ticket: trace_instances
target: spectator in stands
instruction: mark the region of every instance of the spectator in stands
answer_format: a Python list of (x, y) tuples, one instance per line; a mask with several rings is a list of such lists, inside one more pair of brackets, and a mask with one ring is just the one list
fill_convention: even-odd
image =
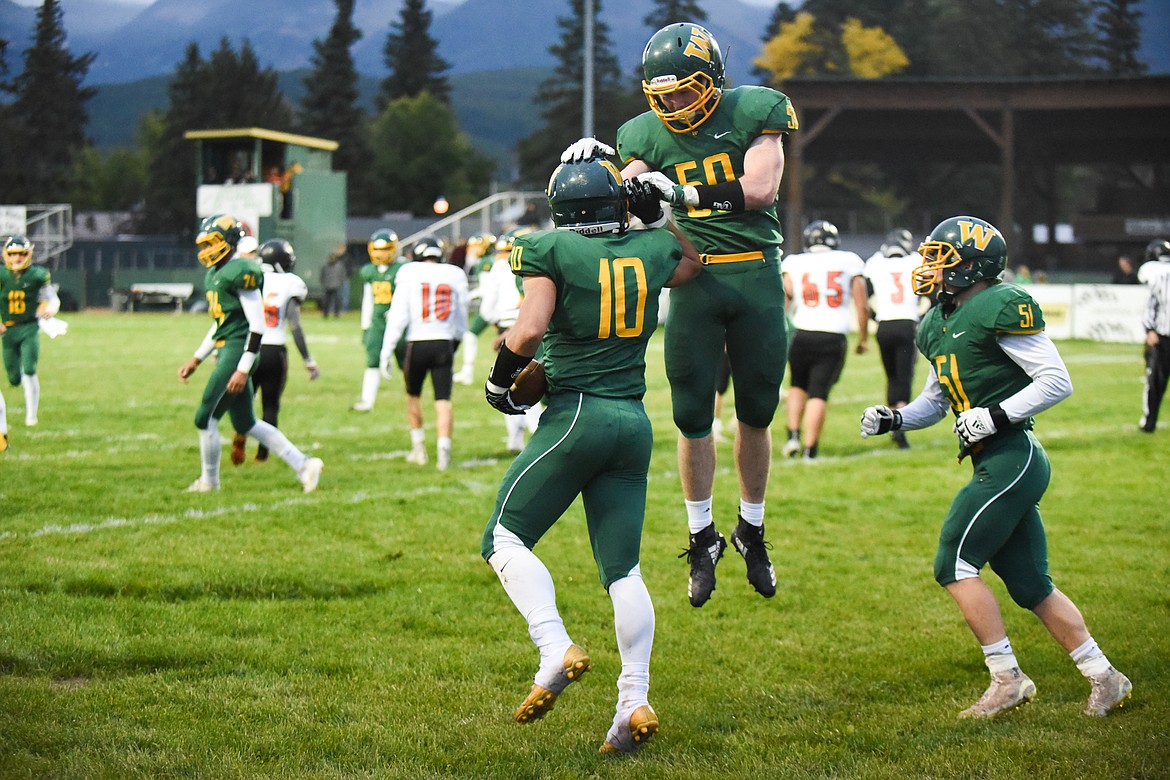
[(1139, 284), (1138, 275), (1131, 259), (1128, 255), (1122, 254), (1117, 258), (1117, 268), (1114, 272), (1111, 281), (1112, 284)]

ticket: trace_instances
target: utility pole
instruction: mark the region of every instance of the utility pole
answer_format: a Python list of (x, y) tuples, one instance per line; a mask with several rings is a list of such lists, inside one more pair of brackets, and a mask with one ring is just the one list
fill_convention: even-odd
[(584, 38), (585, 58), (583, 76), (583, 114), (582, 137), (594, 137), (594, 0), (584, 0)]

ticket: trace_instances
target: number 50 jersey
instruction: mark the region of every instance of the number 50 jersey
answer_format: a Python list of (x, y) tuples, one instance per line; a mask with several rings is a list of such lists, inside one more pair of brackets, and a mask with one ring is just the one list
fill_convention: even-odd
[(683, 254), (677, 239), (665, 228), (587, 237), (568, 230), (544, 231), (517, 237), (509, 260), (512, 270), (519, 276), (542, 275), (551, 278), (557, 288), (557, 303), (543, 342), (545, 371), (550, 393), (574, 391), (596, 396), (618, 398), (642, 398), (645, 393), (645, 354), (648, 342), (658, 323), (659, 293), (672, 276)]

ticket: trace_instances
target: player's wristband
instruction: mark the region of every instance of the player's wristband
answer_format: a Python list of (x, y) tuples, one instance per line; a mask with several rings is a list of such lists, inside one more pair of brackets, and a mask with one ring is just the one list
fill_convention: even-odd
[(997, 404), (989, 407), (990, 417), (998, 432), (1010, 428), (1011, 424), (1007, 415), (1000, 405)]
[(698, 208), (705, 209), (715, 209), (725, 211), (745, 211), (745, 198), (741, 182), (737, 180), (710, 185), (695, 186), (698, 197)]
[(528, 365), (532, 358), (519, 355), (513, 352), (504, 343), (500, 349), (488, 379), (490, 384), (506, 389), (510, 388), (516, 376)]

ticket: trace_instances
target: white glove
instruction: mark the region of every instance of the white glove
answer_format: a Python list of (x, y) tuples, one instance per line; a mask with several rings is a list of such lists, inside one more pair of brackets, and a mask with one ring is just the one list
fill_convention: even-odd
[(592, 137), (585, 137), (569, 145), (562, 153), (560, 159), (562, 163), (579, 162), (593, 157), (612, 156), (616, 155), (615, 149)]
[(391, 380), (393, 373), (392, 362), (393, 352), (384, 352), (380, 354), (379, 370), (382, 377), (387, 381)]
[(637, 178), (650, 184), (659, 191), (661, 199), (675, 206), (686, 207), (694, 207), (698, 205), (698, 193), (694, 186), (688, 185), (677, 185), (659, 171), (653, 171), (640, 174)]
[(862, 438), (867, 438), (872, 435), (884, 434), (901, 428), (902, 420), (899, 412), (883, 405), (867, 407), (863, 412), (860, 422), (860, 432)]
[(954, 425), (954, 431), (959, 437), (964, 447), (971, 447), (976, 443), (996, 433), (997, 427), (988, 408), (982, 407), (977, 407), (960, 413)]

